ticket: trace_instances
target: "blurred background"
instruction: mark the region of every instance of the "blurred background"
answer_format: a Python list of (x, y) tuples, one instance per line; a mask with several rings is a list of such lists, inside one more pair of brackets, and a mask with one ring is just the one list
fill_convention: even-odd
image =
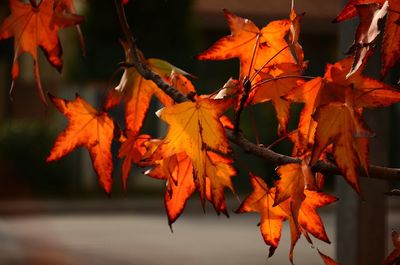
[[(111, 198), (106, 196), (99, 185), (86, 150), (81, 149), (55, 163), (46, 164), (45, 159), (57, 135), (66, 125), (65, 118), (52, 107), (45, 109), (38, 98), (34, 81), (32, 59), (28, 56), (21, 56), (20, 63), (21, 71), (13, 92), (9, 95), (11, 80), (10, 71), (13, 55), (13, 39), (0, 40), (0, 264), (244, 264), (289, 264), (288, 256), (290, 244), (289, 227), (285, 226), (280, 246), (273, 257), (267, 260), (267, 249), (258, 230), (258, 214), (236, 215), (232, 212), (241, 204), (227, 191), (230, 219), (216, 216), (209, 205), (204, 216), (198, 196), (191, 198), (186, 210), (174, 226), (174, 233), (170, 233), (163, 205), (164, 182), (143, 176), (143, 169), (134, 166), (128, 184), (128, 192), (122, 192), (120, 162), (115, 159), (114, 184)], [(238, 60), (218, 61), (195, 61), (194, 56), (207, 48), (221, 37), (230, 34), (221, 9), (226, 8), (240, 16), (251, 19), (260, 27), (265, 26), (270, 20), (288, 18), (291, 1), (255, 0), (156, 0), (138, 1), (132, 0), (126, 7), (126, 13), (139, 47), (147, 57), (164, 59), (197, 77), (192, 80), (199, 93), (208, 93), (221, 87), (229, 78), (238, 76)], [(41, 80), (45, 91), (72, 100), (77, 92), (95, 106), (101, 104), (108, 90), (118, 84), (120, 75), (112, 76), (124, 58), (123, 50), (118, 41), (121, 35), (113, 1), (74, 0), (79, 12), (87, 17), (81, 26), (87, 51), (86, 56), (82, 55), (76, 30), (72, 28), (60, 31), (60, 37), (64, 53), (64, 68), (61, 75), (49, 65), (41, 52), (40, 57)], [(363, 179), (363, 196), (359, 197), (344, 184), (341, 177), (327, 178), (326, 192), (340, 196), (340, 202), (320, 211), (332, 244), (315, 242), (316, 247), (346, 264), (378, 264), (392, 247), (389, 237), (390, 228), (399, 229), (400, 208), (399, 199), (382, 195), (397, 184)], [(346, 2), (341, 0), (300, 0), (295, 4), (299, 13), (304, 12), (301, 40), (309, 66), (306, 75), (323, 76), (325, 63), (332, 63), (342, 58), (352, 43), (357, 19), (338, 25), (330, 23)], [(397, 120), (400, 110), (396, 105), (389, 109), (367, 112), (367, 121), (378, 136), (371, 141), (371, 161), (378, 165), (399, 166), (400, 162)], [(267, 103), (252, 107), (252, 115), (245, 111), (243, 119), (243, 132), (254, 140), (252, 121), (257, 124), (261, 143), (268, 145), (277, 139), (275, 114), (271, 104)], [(239, 174), (233, 180), (241, 200), (251, 192), (247, 168), (268, 181), (276, 178), (274, 166), (236, 150), (242, 163), (236, 164)], [(295, 249), (295, 264), (323, 264), (315, 249), (302, 238)], [(166, 126), (160, 125), (153, 114), (160, 106), (153, 101), (143, 132), (162, 137)], [(296, 128), (300, 105), (293, 104), (289, 131)], [(0, 1), (0, 21), (9, 15), (7, 1)], [(290, 155), (290, 144), (284, 141), (273, 149)], [(372, 76), (378, 71), (378, 57), (373, 59), (368, 70)], [(112, 110), (113, 117), (122, 120), (123, 109), (119, 108)], [(394, 82), (399, 75), (396, 68), (386, 82)], [(119, 148), (116, 143), (113, 147), (115, 154)]]

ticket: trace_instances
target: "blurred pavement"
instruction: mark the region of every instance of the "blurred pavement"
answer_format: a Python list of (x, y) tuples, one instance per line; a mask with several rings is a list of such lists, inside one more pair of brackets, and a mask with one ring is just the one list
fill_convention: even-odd
[[(288, 226), (285, 224), (280, 244), (274, 256), (267, 260), (268, 250), (256, 225), (258, 221), (258, 214), (237, 215), (232, 213), (230, 218), (216, 215), (211, 208), (206, 208), (207, 214), (203, 214), (198, 200), (194, 198), (190, 201), (187, 210), (173, 226), (174, 232), (170, 232), (161, 199), (116, 199), (93, 201), (57, 201), (0, 203), (0, 265), (50, 264), (55, 265), (126, 265), (130, 264), (147, 265), (170, 265), (187, 264), (196, 265), (205, 264), (209, 265), (226, 264), (234, 265), (245, 264), (272, 264), (277, 265), (290, 264), (288, 257), (290, 238)], [(295, 248), (295, 264), (312, 265), (323, 264), (315, 249), (302, 237)], [(327, 232), (332, 242), (335, 242), (335, 206), (330, 206), (320, 212), (326, 226)], [(335, 246), (314, 240), (315, 245), (327, 255), (334, 255)], [(388, 228), (395, 228), (400, 219), (400, 210), (390, 214)], [(239, 204), (235, 201), (229, 201), (230, 209), (235, 209)]]

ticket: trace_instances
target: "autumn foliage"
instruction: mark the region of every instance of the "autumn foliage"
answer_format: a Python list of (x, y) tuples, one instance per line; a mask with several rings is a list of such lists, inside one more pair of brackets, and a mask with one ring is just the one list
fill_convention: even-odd
[[(303, 76), (307, 66), (306, 56), (299, 41), (302, 15), (297, 13), (293, 3), (286, 19), (272, 21), (260, 29), (251, 21), (226, 10), (224, 12), (231, 34), (220, 38), (210, 47), (195, 57), (200, 60), (225, 60), (238, 57), (240, 64), (237, 79), (229, 80), (225, 86), (208, 95), (202, 95), (189, 79), (190, 75), (180, 68), (160, 59), (147, 59), (134, 45), (125, 25), (125, 41), (121, 42), (126, 55), (124, 72), (118, 85), (109, 91), (104, 104), (95, 108), (78, 95), (71, 101), (49, 95), (50, 102), (68, 119), (68, 125), (58, 136), (47, 158), (48, 162), (57, 160), (79, 147), (87, 148), (100, 183), (107, 194), (112, 192), (113, 159), (110, 145), (115, 141), (121, 143), (117, 157), (122, 160), (122, 182), (125, 189), (132, 165), (147, 167), (146, 175), (166, 182), (164, 198), (170, 226), (179, 217), (192, 194), (198, 191), (203, 207), (208, 200), (218, 213), (228, 214), (224, 191), (236, 192), (231, 179), (237, 175), (229, 135), (241, 136), (241, 112), (249, 106), (271, 102), (274, 108), (278, 123), (277, 135), (287, 137), (293, 144), (292, 156), (296, 162), (279, 165), (276, 170), (279, 180), (268, 186), (262, 177), (249, 172), (253, 192), (244, 199), (236, 213), (258, 212), (260, 216), (260, 231), (272, 257), (279, 243), (283, 222), (289, 221), (291, 236), (291, 248), (289, 259), (293, 263), (293, 249), (302, 234), (311, 245), (312, 237), (330, 243), (317, 209), (336, 202), (337, 198), (323, 192), (324, 172), (316, 172), (313, 167), (320, 162), (337, 166), (346, 181), (357, 193), (362, 193), (359, 183), (360, 173), (369, 174), (368, 143), (373, 133), (363, 119), (363, 109), (385, 107), (400, 101), (400, 92), (393, 86), (365, 75), (363, 71), (377, 44), (379, 34), (383, 34), (382, 53), (382, 76), (386, 75), (400, 58), (400, 20), (398, 0), (350, 0), (333, 22), (339, 22), (359, 15), (360, 23), (348, 56), (337, 62), (327, 64), (324, 76), (318, 77)], [(13, 81), (18, 77), (18, 56), (26, 51), (34, 58), (34, 71), (40, 99), (46, 104), (40, 81), (37, 51), (39, 47), (44, 51), (50, 64), (62, 70), (61, 48), (57, 33), (60, 29), (78, 25), (84, 19), (77, 14), (72, 0), (46, 0), (24, 3), (18, 0), (9, 0), (11, 15), (0, 24), (0, 39), (14, 37)], [(165, 137), (157, 139), (141, 132), (153, 95), (164, 106), (156, 115), (169, 126)], [(290, 105), (304, 103), (296, 130), (288, 132), (289, 113)], [(108, 111), (121, 103), (125, 107), (125, 124), (117, 125)], [(396, 264), (399, 259), (399, 236), (394, 232), (393, 241), (396, 248), (383, 264)], [(330, 258), (318, 251), (325, 264), (338, 264)], [(383, 32), (377, 25), (385, 17), (386, 23)], [(186, 95), (184, 102), (176, 99), (175, 94)], [(228, 109), (234, 109), (233, 117), (224, 116)], [(129, 1), (115, 2), (120, 9)], [(143, 76), (142, 71), (147, 71), (152, 78)]]

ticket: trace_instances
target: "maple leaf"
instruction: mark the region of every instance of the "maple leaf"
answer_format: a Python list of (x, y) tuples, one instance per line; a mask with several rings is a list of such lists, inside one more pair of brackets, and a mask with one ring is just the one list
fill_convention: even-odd
[[(292, 63), (285, 63), (283, 64), (279, 64), (267, 67), (264, 71), (260, 72), (260, 75), (263, 81), (259, 81), (259, 85), (256, 84), (250, 93), (248, 101), (252, 104), (271, 101), (274, 107), (276, 113), (279, 126), (278, 127), (278, 135), (285, 135), (289, 118), (290, 102), (281, 98), (288, 93), (288, 92), (302, 83), (302, 79), (299, 77), (295, 77), (301, 75), (300, 71), (297, 65)], [(279, 79), (279, 77), (283, 77), (286, 76), (291, 76), (294, 78), (285, 78)]]
[(168, 218), (168, 222), (170, 226), (175, 222), (182, 213), (188, 200), (195, 191), (195, 185), (193, 177), (193, 169), (191, 159), (184, 153), (179, 153), (177, 154), (159, 161), (156, 167), (144, 173), (154, 178), (162, 179), (166, 180), (166, 190), (164, 194), (164, 201)]
[(392, 239), (393, 246), (396, 248), (388, 255), (388, 257), (383, 261), (382, 265), (394, 265), (399, 264), (400, 260), (400, 237), (397, 231), (392, 230), (392, 235), (391, 233)]
[(146, 141), (147, 142), (151, 139), (151, 135), (140, 135), (138, 136), (129, 131), (128, 134), (127, 139), (124, 140), (119, 150), (118, 154), (118, 158), (124, 158), (122, 165), (122, 179), (123, 189), (126, 190), (127, 182), (128, 177), (130, 172), (132, 163), (139, 163), (144, 155), (148, 151), (145, 145)]
[[(153, 94), (157, 96), (163, 104), (168, 106), (173, 104), (173, 100), (171, 99), (163, 92), (151, 81), (146, 80), (137, 72), (134, 67), (126, 69), (120, 83), (115, 89), (110, 91), (105, 106), (106, 110), (120, 103), (123, 97), (127, 102), (125, 108), (125, 113), (126, 131), (128, 135), (128, 140), (124, 142), (121, 146), (118, 157), (121, 158), (125, 157), (122, 167), (122, 181), (124, 189), (126, 188), (126, 182), (128, 178), (132, 163), (138, 164), (146, 151), (143, 143), (150, 140), (150, 136), (138, 136), (141, 129)], [(162, 60), (156, 59), (149, 59), (148, 62), (150, 67), (164, 78), (169, 80), (173, 86), (183, 93), (187, 94), (196, 90), (188, 79), (181, 74), (188, 74), (180, 69)], [(128, 61), (130, 57), (130, 52), (126, 43), (123, 43)]]
[(289, 259), (293, 265), (293, 256), (294, 248), (302, 233), (311, 245), (312, 241), (308, 233), (314, 236), (314, 237), (327, 243), (331, 243), (330, 242), (325, 230), (324, 225), (318, 213), (317, 214), (317, 209), (328, 205), (338, 200), (336, 197), (320, 192), (312, 191), (308, 190), (304, 190), (304, 199), (301, 203), (301, 207), (299, 208), (297, 214), (293, 208), (293, 204), (291, 204), (287, 201), (279, 205), (284, 211), (288, 213), (289, 222), (290, 226), (291, 240), (291, 247), (289, 253)]
[(348, 19), (350, 19), (356, 16), (357, 16), (357, 11), (356, 6), (359, 5), (374, 4), (374, 3), (383, 5), (382, 4), (387, 0), (349, 0), (347, 4), (344, 7), (333, 21), (333, 23), (338, 23)]
[(319, 254), (323, 261), (324, 261), (325, 265), (340, 265), (340, 263), (338, 263), (328, 256), (319, 251), (319, 249), (317, 250)]
[(251, 175), (251, 183), (253, 187), (253, 193), (248, 196), (242, 203), (236, 213), (259, 212), (261, 216), (260, 227), (261, 233), (266, 244), (270, 246), (269, 257), (272, 256), (279, 243), (283, 221), (289, 219), (291, 232), (291, 247), (289, 255), (289, 259), (293, 264), (293, 253), (294, 247), (302, 232), (308, 237), (307, 231), (317, 238), (324, 241), (329, 242), (321, 219), (316, 211), (316, 209), (327, 205), (335, 201), (335, 197), (319, 192), (304, 190), (305, 197), (298, 212), (298, 218), (295, 217), (288, 201), (284, 201), (274, 207), (275, 197), (277, 196), (275, 188), (269, 188), (261, 178)]
[[(138, 135), (143, 125), (152, 96), (155, 95), (163, 105), (168, 106), (173, 104), (173, 100), (159, 88), (157, 86), (153, 81), (144, 79), (137, 71), (135, 67), (127, 67), (124, 71), (119, 85), (109, 92), (104, 108), (107, 110), (117, 105), (124, 99), (125, 101), (125, 123), (127, 131), (131, 131), (133, 135)], [(172, 73), (187, 74), (187, 73), (163, 60), (157, 59), (148, 59), (146, 62), (150, 68), (163, 78), (169, 80)], [(128, 43), (122, 42), (125, 52), (127, 63), (133, 63), (130, 61), (131, 55)]]
[(316, 238), (325, 242), (330, 243), (329, 239), (327, 235), (322, 221), (316, 210), (323, 207), (333, 203), (339, 200), (335, 197), (321, 192), (306, 190), (304, 192), (305, 197), (303, 201), (299, 210), (298, 218), (298, 222), (302, 229), (306, 232), (310, 233)]
[[(143, 142), (138, 136), (145, 120), (152, 96), (155, 95), (164, 105), (168, 106), (174, 103), (172, 99), (159, 88), (155, 85), (153, 81), (144, 79), (134, 67), (129, 67), (124, 70), (122, 78), (118, 86), (110, 90), (103, 109), (107, 110), (119, 104), (124, 98), (125, 104), (125, 121), (126, 131), (129, 139), (121, 147), (119, 154), (120, 158), (125, 157), (122, 167), (122, 181), (125, 188), (127, 178), (128, 178), (132, 163), (138, 163), (140, 160), (139, 154), (144, 154), (145, 148), (140, 146)], [(146, 62), (150, 68), (166, 80), (174, 83), (181, 92), (189, 92), (194, 87), (189, 87), (188, 81), (182, 74), (189, 74), (165, 61), (158, 59), (148, 59)], [(125, 52), (127, 63), (131, 65), (131, 51), (127, 42), (121, 42)]]
[[(353, 17), (357, 16), (357, 12), (356, 5), (370, 5), (383, 6), (387, 1), (389, 4), (389, 13), (386, 22), (384, 36), (382, 46), (382, 62), (383, 66), (381, 70), (381, 75), (385, 76), (388, 72), (400, 58), (400, 38), (399, 34), (400, 30), (400, 24), (399, 26), (400, 17), (399, 10), (395, 10), (400, 6), (400, 0), (350, 0), (345, 6), (338, 16), (335, 18), (334, 22), (340, 22)], [(365, 20), (370, 20), (367, 16)]]
[(311, 158), (311, 165), (315, 164), (324, 149), (331, 143), (334, 147), (333, 152), (336, 162), (344, 175), (347, 182), (358, 192), (360, 192), (358, 177), (358, 170), (357, 166), (361, 163), (364, 167), (364, 171), (368, 172), (368, 141), (362, 140), (363, 138), (372, 136), (372, 134), (359, 114), (345, 104), (341, 103), (332, 103), (320, 107), (313, 116), (314, 120), (318, 123), (315, 135), (315, 142)]
[(303, 48), (299, 42), (300, 33), (302, 16), (304, 15), (304, 13), (299, 15), (296, 11), (294, 7), (294, 0), (292, 0), (291, 7), (290, 15), (290, 19), (291, 23), (289, 33), (289, 42), (288, 42), (291, 53), (295, 61), (300, 68), (303, 68), (304, 56)]
[(217, 213), (223, 213), (228, 216), (226, 209), (224, 191), (226, 188), (230, 189), (233, 194), (235, 194), (235, 190), (232, 183), (231, 178), (236, 175), (236, 170), (232, 166), (233, 160), (229, 158), (224, 157), (214, 152), (208, 151), (206, 159), (206, 166), (205, 164), (207, 180), (206, 181), (206, 196), (213, 205)]
[(297, 213), (300, 207), (302, 202), (305, 198), (304, 192), (305, 184), (303, 170), (301, 164), (287, 164), (279, 167), (275, 170), (280, 178), (275, 184), (276, 188), (276, 194), (274, 202), (274, 206), (278, 205), (286, 200), (290, 198), (291, 199), (290, 203), (294, 205), (291, 209), (293, 209), (293, 212)]
[(253, 175), (252, 174), (250, 179), (253, 189), (253, 193), (246, 198), (242, 203), (236, 212), (236, 213), (259, 212), (261, 216), (260, 225), (261, 233), (266, 244), (270, 246), (269, 253), (269, 258), (273, 255), (275, 251), (278, 246), (280, 240), (282, 227), (282, 222), (287, 219), (287, 213), (280, 207), (273, 207), (275, 198), (275, 188), (269, 188), (261, 178)]
[(284, 97), (284, 99), (294, 102), (302, 102), (306, 103), (303, 108), (300, 115), (297, 131), (293, 134), (290, 135), (290, 139), (295, 143), (293, 154), (295, 156), (300, 156), (305, 154), (314, 143), (314, 139), (315, 129), (317, 124), (312, 118), (312, 114), (315, 110), (319, 104), (320, 100), (319, 94), (325, 84), (324, 79), (319, 77), (317, 77), (293, 89), (287, 93)]
[(256, 71), (262, 68), (267, 61), (271, 59), (271, 64), (289, 62), (293, 62), (289, 49), (285, 49), (288, 45), (284, 38), (288, 33), (291, 23), (289, 20), (277, 20), (271, 22), (260, 30), (252, 21), (238, 16), (224, 9), (224, 14), (231, 31), (231, 35), (223, 37), (214, 44), (207, 50), (195, 57), (200, 60), (224, 60), (234, 58), (240, 58), (240, 79), (242, 80), (246, 77), (251, 78)]
[(0, 40), (14, 37), (14, 56), (12, 68), (12, 77), (13, 81), (11, 87), (13, 88), (14, 82), (17, 78), (19, 74), (18, 58), (22, 53), (27, 52), (33, 57), (35, 78), (40, 99), (47, 106), (40, 79), (39, 68), (37, 60), (38, 55), (37, 50), (38, 46), (42, 49), (51, 65), (61, 72), (62, 66), (62, 62), (61, 58), (62, 50), (58, 36), (59, 29), (67, 27), (73, 26), (83, 21), (83, 17), (72, 14), (66, 14), (62, 12), (54, 13), (54, 0), (42, 0), (37, 6), (33, 0), (28, 3), (24, 3), (18, 0), (9, 0), (11, 15), (4, 20), (0, 26)]
[[(160, 160), (156, 162), (156, 166), (145, 173), (154, 178), (166, 180), (166, 189), (164, 199), (170, 227), (176, 221), (183, 211), (187, 201), (197, 188), (194, 181), (192, 160), (183, 152)], [(207, 175), (205, 183), (206, 187), (206, 197), (213, 205), (218, 214), (222, 213), (228, 216), (224, 194), (224, 189), (229, 188), (234, 193), (234, 189), (230, 178), (237, 173), (231, 165), (232, 161), (212, 152), (207, 152), (206, 165), (207, 170), (206, 175)]]
[(355, 7), (360, 18), (360, 22), (356, 31), (355, 41), (350, 49), (350, 52), (354, 54), (354, 61), (349, 73), (347, 74), (347, 78), (356, 72), (366, 61), (371, 52), (371, 50), (375, 45), (376, 40), (380, 32), (378, 24), (382, 18), (386, 15), (388, 8), (388, 2), (384, 2), (386, 3), (382, 6), (376, 3), (360, 5), (356, 5)]
[[(76, 15), (77, 11), (74, 4), (73, 0), (55, 0), (54, 5), (54, 14), (57, 21), (58, 19), (59, 24), (68, 27), (70, 19), (74, 19)], [(75, 27), (78, 34), (79, 42), (80, 40), (80, 44), (82, 51), (82, 53), (85, 57), (86, 53), (86, 50), (83, 35), (79, 24), (78, 23)], [(66, 24), (62, 24), (64, 19)]]
[[(323, 78), (317, 78), (310, 81), (299, 87), (292, 89), (285, 98), (289, 100), (296, 101), (305, 102), (305, 106), (301, 114), (299, 124), (299, 132), (303, 140), (298, 148), (306, 149), (309, 145), (308, 143), (314, 143), (311, 166), (319, 159), (322, 152), (328, 145), (333, 143), (334, 149), (334, 155), (337, 160), (337, 164), (344, 174), (347, 181), (357, 190), (359, 190), (357, 172), (359, 163), (367, 170), (368, 164), (367, 156), (368, 150), (368, 139), (364, 137), (371, 135), (363, 121), (360, 110), (365, 107), (370, 108), (388, 106), (400, 100), (400, 93), (391, 87), (377, 80), (361, 75), (360, 70), (356, 71), (351, 77), (345, 78), (352, 65), (352, 57), (348, 57), (332, 65), (327, 65), (325, 74)], [(344, 129), (344, 123), (352, 129), (349, 131)], [(313, 120), (309, 117), (314, 113)], [(315, 138), (313, 138), (315, 129)]]
[(207, 150), (211, 150), (223, 154), (227, 154), (230, 150), (223, 126), (219, 120), (220, 116), (232, 105), (232, 100), (216, 100), (198, 97), (195, 102), (189, 101), (167, 107), (157, 112), (157, 115), (163, 120), (169, 124), (168, 132), (161, 146), (160, 145), (162, 157), (168, 157), (180, 152), (184, 152), (189, 156), (192, 161), (196, 185), (199, 190), (203, 205), (206, 194), (206, 181), (208, 160)]
[(292, 205), (287, 203), (287, 202), (280, 207), (286, 208), (286, 211), (290, 211), (289, 220), (290, 224), (291, 240), (291, 246), (289, 254), (289, 260), (293, 263), (293, 256), (294, 248), (302, 233), (309, 243), (313, 244), (311, 239), (309, 233), (318, 239), (327, 243), (330, 243), (329, 239), (326, 233), (325, 228), (320, 216), (317, 212), (317, 209), (328, 205), (338, 200), (336, 197), (320, 192), (312, 191), (308, 190), (304, 190), (304, 199), (301, 203), (301, 206), (297, 213), (294, 213)]
[[(301, 229), (298, 224), (298, 220), (299, 210), (305, 197), (304, 191), (305, 187), (305, 177), (303, 171), (303, 166), (308, 166), (302, 161), (302, 165), (298, 164), (288, 164), (278, 167), (276, 171), (280, 179), (275, 183), (276, 191), (273, 205), (275, 208), (278, 204), (281, 207), (285, 207), (285, 210), (288, 214), (290, 226), (291, 234), (291, 246), (289, 254), (289, 258), (292, 264), (293, 262), (293, 254), (294, 248), (296, 243), (300, 237), (300, 233)], [(287, 201), (286, 205), (281, 204), (286, 201)]]
[[(289, 221), (291, 238), (291, 247), (289, 253), (289, 259), (293, 265), (293, 252), (298, 240), (303, 233), (311, 245), (312, 241), (308, 233), (309, 233), (316, 238), (330, 244), (329, 238), (326, 233), (323, 222), (317, 212), (317, 209), (328, 205), (336, 201), (336, 197), (324, 193), (304, 189), (304, 181), (299, 181), (294, 185), (299, 185), (301, 188), (293, 187), (292, 189), (297, 190), (297, 194), (292, 192), (289, 200), (279, 202), (279, 204), (276, 203), (281, 198), (277, 198), (278, 196), (282, 197), (283, 196), (278, 194), (278, 185), (275, 199), (275, 204), (282, 208), (287, 213)], [(304, 179), (305, 170), (311, 171), (304, 163), (300, 166), (303, 172), (299, 172), (301, 169), (295, 168), (298, 177)], [(293, 165), (285, 169), (287, 172)], [(303, 186), (300, 186), (301, 182), (303, 182)], [(310, 171), (308, 175), (312, 175)], [(291, 175), (294, 176), (293, 172)], [(297, 195), (297, 197), (293, 196)]]
[(396, 62), (400, 59), (400, 26), (399, 22), (400, 20), (400, 16), (399, 12), (394, 12), (399, 10), (400, 4), (400, 0), (389, 0), (389, 13), (386, 22), (382, 45), (382, 58), (383, 66), (381, 70), (381, 75), (384, 76), (387, 74), (389, 69), (393, 67)]
[(88, 149), (93, 165), (102, 186), (107, 193), (111, 193), (112, 183), (112, 176), (113, 166), (111, 150), (111, 145), (114, 134), (114, 121), (104, 112), (99, 112), (77, 94), (75, 100), (70, 101), (55, 97), (49, 94), (49, 98), (59, 111), (65, 115), (68, 120), (68, 125), (58, 136), (46, 160), (47, 162), (51, 162), (60, 159), (74, 150), (79, 147), (84, 147)]

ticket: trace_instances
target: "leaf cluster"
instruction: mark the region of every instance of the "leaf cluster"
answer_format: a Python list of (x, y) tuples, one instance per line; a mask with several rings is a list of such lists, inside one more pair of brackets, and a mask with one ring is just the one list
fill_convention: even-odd
[[(146, 175), (166, 182), (164, 198), (170, 226), (180, 216), (188, 199), (197, 191), (203, 207), (208, 200), (218, 213), (228, 214), (224, 190), (235, 191), (231, 178), (236, 175), (235, 160), (230, 141), (237, 143), (245, 150), (259, 156), (270, 149), (245, 143), (241, 134), (241, 113), (251, 105), (272, 103), (278, 122), (277, 135), (292, 142), (293, 146), (291, 157), (269, 152), (278, 166), (276, 170), (279, 180), (268, 186), (261, 177), (249, 172), (250, 180), (254, 190), (241, 204), (236, 213), (260, 212), (260, 230), (266, 244), (270, 246), (269, 256), (273, 255), (279, 243), (283, 221), (289, 221), (291, 234), (291, 247), (289, 258), (293, 264), (293, 249), (302, 234), (311, 245), (312, 237), (330, 243), (317, 209), (333, 203), (337, 198), (323, 192), (325, 178), (331, 176), (322, 170), (316, 172), (319, 163), (336, 169), (357, 192), (361, 193), (359, 182), (360, 174), (369, 174), (368, 141), (373, 134), (363, 119), (363, 109), (385, 107), (400, 101), (400, 93), (395, 87), (363, 74), (364, 69), (381, 33), (378, 22), (386, 17), (382, 49), (383, 77), (400, 58), (400, 15), (396, 7), (400, 6), (399, 0), (350, 0), (335, 20), (339, 22), (359, 15), (360, 21), (349, 56), (326, 66), (325, 73), (321, 78), (304, 76), (308, 63), (299, 39), (303, 15), (296, 12), (293, 0), (288, 18), (272, 21), (260, 29), (251, 21), (224, 9), (224, 14), (232, 34), (220, 38), (208, 49), (195, 57), (200, 60), (225, 60), (238, 57), (240, 66), (237, 76), (210, 94), (201, 94), (190, 81), (191, 74), (163, 60), (145, 57), (137, 48), (125, 16), (124, 7), (129, 1), (116, 0), (116, 8), (125, 40), (122, 45), (125, 52), (124, 71), (119, 84), (109, 91), (105, 103), (96, 109), (78, 95), (74, 100), (65, 100), (49, 94), (50, 101), (68, 120), (68, 125), (58, 136), (47, 158), (48, 162), (60, 159), (79, 147), (85, 147), (89, 152), (100, 183), (107, 194), (112, 192), (113, 164), (111, 145), (113, 141), (121, 143), (117, 158), (122, 159), (122, 182), (125, 190), (132, 165), (148, 168)], [(13, 81), (18, 77), (18, 56), (24, 52), (31, 54), (34, 59), (35, 76), (40, 99), (46, 104), (40, 81), (37, 59), (37, 47), (42, 48), (52, 66), (62, 70), (61, 48), (57, 35), (59, 29), (74, 26), (80, 32), (78, 24), (84, 19), (77, 14), (72, 0), (46, 0), (23, 3), (18, 0), (9, 0), (11, 13), (0, 26), (0, 39), (14, 37), (15, 51), (12, 73)], [(153, 96), (164, 106), (156, 115), (169, 126), (165, 137), (157, 138), (141, 132)], [(290, 105), (304, 102), (297, 129), (289, 132), (288, 127)], [(117, 105), (124, 106), (124, 125), (117, 124), (108, 112)], [(395, 250), (384, 264), (396, 264), (399, 255)], [(325, 264), (338, 264), (330, 258), (319, 252)], [(233, 109), (234, 115), (232, 119), (224, 114), (229, 109)]]

